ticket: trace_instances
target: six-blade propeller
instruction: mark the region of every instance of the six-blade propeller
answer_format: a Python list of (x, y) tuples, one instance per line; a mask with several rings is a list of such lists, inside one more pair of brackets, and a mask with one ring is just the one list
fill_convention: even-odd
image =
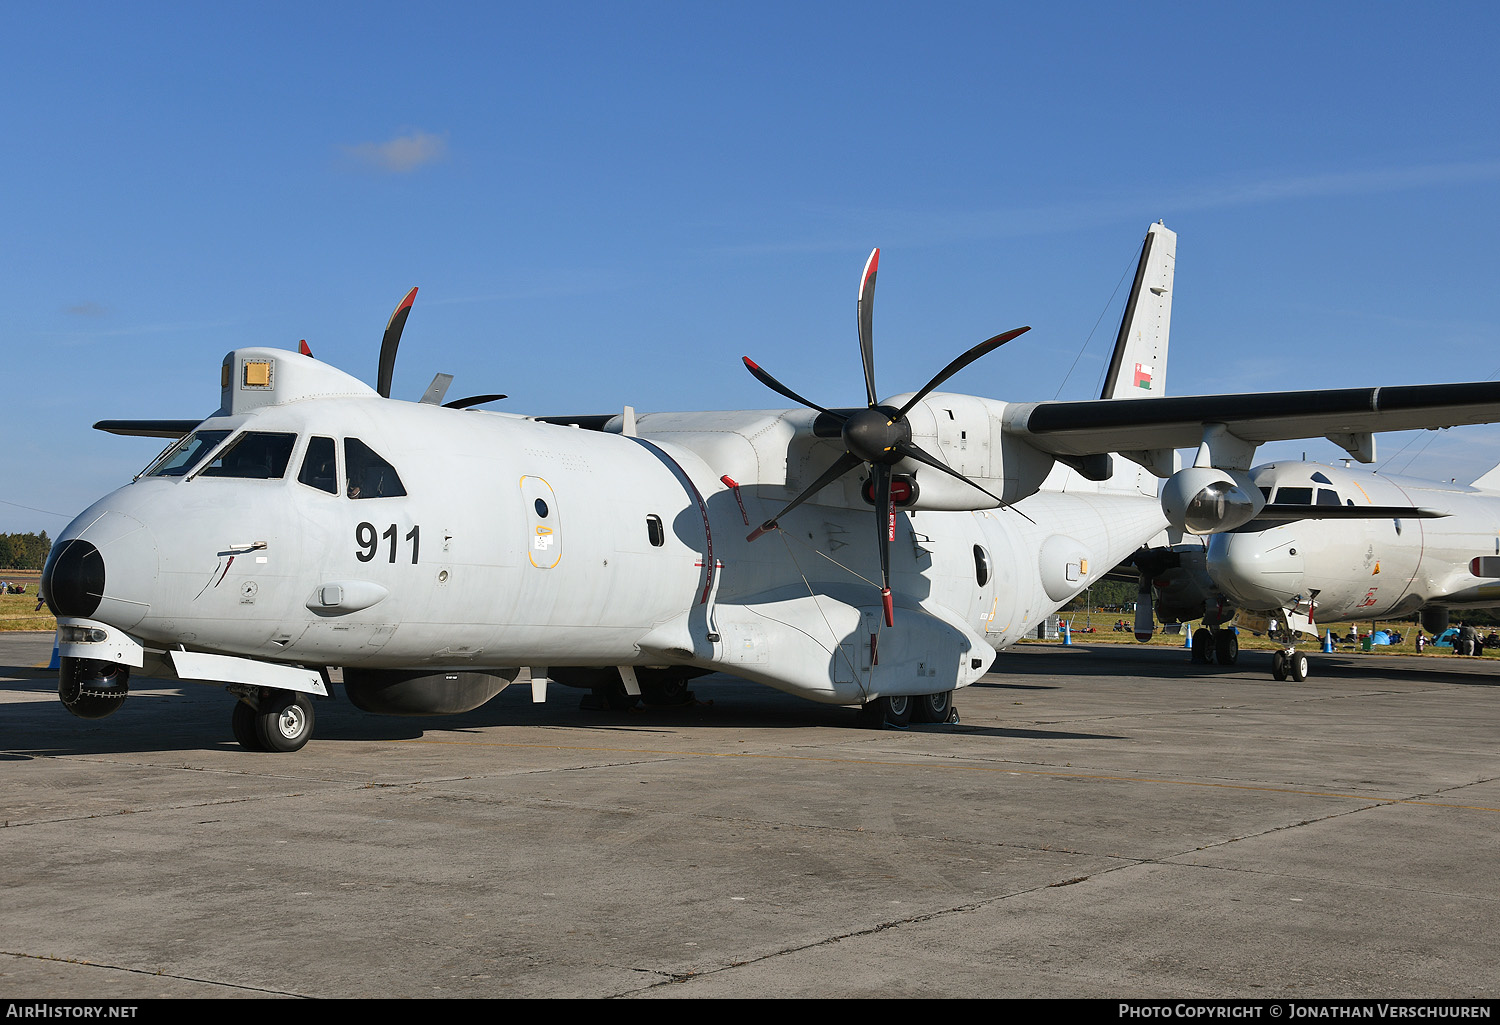
[(907, 414), (927, 395), (967, 365), (1030, 329), (1024, 326), (993, 337), (970, 349), (945, 367), (899, 409), (879, 404), (875, 385), (872, 335), (873, 297), (880, 250), (873, 250), (861, 278), (858, 302), (858, 333), (868, 401), (866, 409), (849, 411), (825, 408), (792, 391), (746, 356), (743, 362), (755, 378), (781, 395), (833, 418), (840, 426), (845, 452), (819, 477), (776, 514), (749, 535), (750, 542), (780, 525), (778, 520), (857, 466), (869, 465), (876, 516), (883, 602), (886, 626), (893, 626), (893, 601), (890, 588), (890, 544), (895, 535), (896, 511), (892, 496), (893, 467), (904, 459), (914, 460), (961, 480), (999, 502), (1000, 498), (915, 444)]

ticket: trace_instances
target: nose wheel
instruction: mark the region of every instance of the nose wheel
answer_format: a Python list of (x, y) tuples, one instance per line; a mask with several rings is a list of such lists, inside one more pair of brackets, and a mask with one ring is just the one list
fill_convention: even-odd
[(1279, 682), (1285, 682), (1289, 677), (1295, 682), (1301, 682), (1307, 679), (1310, 673), (1310, 660), (1306, 653), (1293, 650), (1277, 650), (1272, 657), (1272, 676)]

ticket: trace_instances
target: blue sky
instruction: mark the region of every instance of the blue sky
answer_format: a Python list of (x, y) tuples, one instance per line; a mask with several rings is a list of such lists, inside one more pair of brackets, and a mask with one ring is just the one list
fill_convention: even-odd
[[(0, 72), (0, 203), (4, 203), (0, 531), (58, 530), (91, 500), (129, 479), (160, 446), (91, 431), (97, 418), (206, 416), (216, 405), (220, 357), (237, 346), (310, 344), (316, 355), (373, 382), (380, 332), (407, 287), (421, 286), (397, 366), (395, 395), (415, 399), (436, 371), (456, 374), (453, 394), (510, 393), (500, 408), (532, 413), (782, 406), (739, 365), (743, 354), (824, 405), (862, 402), (853, 299), (868, 249), (883, 249), (875, 322), (878, 386), (887, 394), (917, 387), (963, 348), (1021, 323), (1034, 330), (964, 372), (947, 387), (1012, 400), (1093, 397), (1141, 235), (1158, 218), (1180, 234), (1169, 384), (1174, 394), (1490, 379), (1500, 373), (1500, 72), (1500, 8), (1478, 4), (758, 4), (640, 3), (12, 5)], [(1469, 480), (1500, 460), (1500, 429), (1381, 436), (1387, 469)], [(1262, 455), (1337, 457), (1322, 441), (1263, 449)]]

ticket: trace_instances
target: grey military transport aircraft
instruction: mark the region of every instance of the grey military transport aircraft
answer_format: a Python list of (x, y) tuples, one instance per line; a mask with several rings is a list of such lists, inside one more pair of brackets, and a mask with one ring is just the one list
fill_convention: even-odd
[(1295, 649), (1297, 635), (1317, 636), (1328, 624), (1406, 617), (1420, 610), (1424, 626), (1436, 634), (1447, 628), (1450, 609), (1500, 607), (1500, 466), (1468, 485), (1422, 480), (1300, 461), (1282, 461), (1253, 468), (1250, 479), (1264, 504), (1244, 525), (1207, 536), (1204, 544), (1180, 543), (1172, 553), (1144, 553), (1138, 560), (1173, 564), (1160, 572), (1166, 616), (1206, 622), (1194, 636), (1195, 653), (1204, 661), (1211, 648), (1219, 664), (1234, 664), (1238, 647), (1226, 625), (1234, 625), (1285, 638), (1285, 647), (1273, 653), (1272, 672), (1277, 679), (1305, 680), (1311, 670), (1308, 655)]
[[(92, 504), (61, 533), (44, 570), (44, 593), (59, 621), (60, 699), (76, 716), (101, 718), (122, 706), (132, 673), (217, 684), (234, 696), (233, 734), (246, 749), (296, 751), (313, 734), (314, 697), (328, 697), (334, 669), (355, 706), (381, 714), (451, 714), (481, 706), (530, 666), (534, 701), (545, 699), (549, 681), (589, 688), (610, 701), (673, 700), (693, 675), (719, 670), (822, 703), (860, 706), (871, 724), (953, 721), (955, 692), (978, 680), (1001, 649), (1169, 527), (1210, 532), (1248, 522), (1260, 497), (1246, 473), (1258, 443), (1325, 435), (1363, 459), (1374, 431), (1500, 420), (1500, 383), (1164, 397), (1176, 235), (1158, 223), (1149, 229), (1100, 399), (1021, 403), (936, 391), (952, 374), (1025, 330), (1002, 333), (961, 355), (918, 391), (878, 398), (871, 324), (878, 249), (861, 276), (856, 318), (867, 405), (853, 408), (820, 407), (746, 359), (759, 381), (803, 408), (535, 417), (474, 409), (492, 395), (443, 403), (449, 377), (441, 374), (417, 403), (390, 398), (391, 367), (415, 289), (390, 318), (374, 388), (302, 352), (244, 347), (223, 358), (218, 409), (202, 421), (101, 421), (103, 431), (175, 439), (136, 479)], [(1174, 449), (1197, 447), (1193, 465), (1181, 468)]]

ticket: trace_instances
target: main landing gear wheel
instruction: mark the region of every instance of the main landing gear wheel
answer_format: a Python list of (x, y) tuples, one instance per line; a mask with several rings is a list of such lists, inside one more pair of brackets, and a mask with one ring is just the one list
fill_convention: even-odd
[(266, 750), (259, 737), (256, 727), (256, 710), (246, 700), (237, 700), (233, 709), (231, 722), (233, 734), (236, 741), (245, 750), (259, 752)]
[(1215, 641), (1215, 657), (1218, 664), (1227, 666), (1236, 664), (1239, 656), (1239, 646), (1237, 636), (1232, 630), (1220, 630)]
[(1285, 681), (1287, 677), (1286, 653), (1279, 650), (1272, 653), (1272, 674), (1274, 679), (1279, 682)]
[(872, 728), (881, 728), (885, 726), (903, 728), (911, 722), (916, 699), (903, 695), (895, 695), (878, 698), (862, 706), (861, 715), (866, 725)]
[[(262, 700), (259, 709), (252, 712), (256, 738), (261, 745), (260, 750), (285, 753), (300, 750), (312, 736), (314, 721), (312, 701), (304, 694), (278, 691)], [(236, 708), (236, 716), (241, 715)]]
[(1206, 628), (1201, 627), (1193, 633), (1191, 643), (1191, 661), (1196, 664), (1206, 664), (1211, 662), (1214, 649), (1214, 639), (1212, 633)]
[(953, 701), (954, 691), (918, 696), (910, 699), (913, 706), (911, 718), (913, 722), (928, 723), (947, 723), (956, 719)]

